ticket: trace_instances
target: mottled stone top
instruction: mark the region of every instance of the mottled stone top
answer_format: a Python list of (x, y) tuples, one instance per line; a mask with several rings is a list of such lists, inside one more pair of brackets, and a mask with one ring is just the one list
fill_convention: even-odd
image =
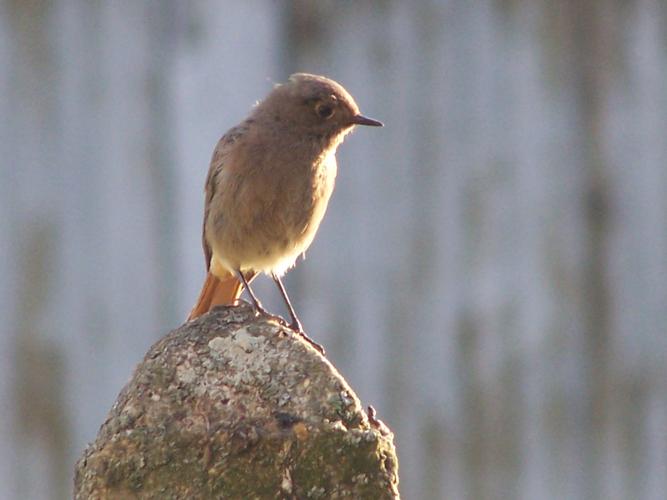
[(151, 348), (116, 401), (95, 442), (88, 447), (76, 466), (75, 493), (80, 498), (398, 498), (397, 462), (391, 433), (384, 425), (367, 416), (354, 392), (331, 364), (296, 333), (270, 318), (256, 318), (247, 303), (234, 307), (219, 308), (171, 332)]

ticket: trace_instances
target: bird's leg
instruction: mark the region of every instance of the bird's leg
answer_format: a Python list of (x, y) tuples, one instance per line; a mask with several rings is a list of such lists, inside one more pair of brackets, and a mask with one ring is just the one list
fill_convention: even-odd
[(297, 332), (308, 342), (324, 356), (324, 348), (319, 344), (307, 336), (296, 314), (287, 294), (284, 286), (280, 278), (275, 274), (271, 274), (272, 278), (278, 287), (287, 307), (291, 318), (291, 324), (288, 326)]
[(283, 284), (279, 277), (275, 274), (271, 274), (272, 278), (278, 287), (284, 300), (289, 312), (291, 320), (289, 327), (300, 333), (304, 331), (301, 323), (296, 314), (287, 294)]
[(268, 316), (273, 316), (266, 311), (257, 298), (251, 288), (242, 271), (238, 270), (237, 274), (251, 298), (252, 301), (258, 313)]

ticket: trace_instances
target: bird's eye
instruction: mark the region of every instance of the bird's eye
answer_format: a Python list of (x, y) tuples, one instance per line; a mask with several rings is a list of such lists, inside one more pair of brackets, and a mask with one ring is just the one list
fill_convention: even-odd
[(334, 113), (334, 109), (329, 105), (325, 104), (318, 104), (316, 107), (316, 113), (322, 118), (327, 119), (332, 117)]

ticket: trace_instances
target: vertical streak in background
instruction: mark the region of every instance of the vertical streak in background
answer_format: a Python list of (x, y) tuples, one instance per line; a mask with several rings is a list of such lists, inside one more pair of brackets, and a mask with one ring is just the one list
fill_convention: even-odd
[(604, 104), (610, 78), (614, 72), (612, 55), (615, 42), (611, 24), (613, 12), (605, 0), (594, 0), (583, 2), (572, 0), (566, 6), (574, 40), (573, 69), (575, 87), (578, 91), (576, 102), (580, 115), (580, 144), (581, 165), (585, 170), (585, 183), (582, 187), (581, 209), (586, 239), (587, 254), (584, 263), (582, 308), (585, 322), (584, 354), (582, 360), (586, 364), (589, 407), (587, 413), (589, 419), (588, 426), (586, 469), (585, 474), (588, 479), (586, 498), (612, 498), (610, 491), (605, 491), (605, 480), (602, 467), (606, 441), (610, 434), (611, 385), (613, 376), (610, 367), (610, 341), (608, 273), (609, 257), (608, 252), (609, 218), (611, 209), (609, 169), (604, 150), (603, 125), (605, 119)]
[[(0, 332), (0, 442), (9, 444), (14, 433), (13, 427), (15, 415), (13, 406), (14, 392), (14, 382), (16, 367), (13, 354), (17, 321), (15, 312), (17, 301), (15, 292), (18, 272), (15, 263), (15, 243), (11, 237), (16, 231), (16, 222), (10, 215), (13, 207), (17, 205), (15, 185), (16, 181), (16, 172), (5, 159), (10, 158), (16, 138), (14, 128), (8, 119), (15, 106), (8, 97), (14, 92), (15, 78), (8, 69), (12, 67), (13, 51), (13, 43), (8, 4), (0, 1), (0, 68), (4, 69), (0, 74), (0, 159), (0, 208), (0, 274), (0, 316), (3, 320), (3, 326)], [(14, 460), (12, 454), (0, 451), (0, 498), (15, 496), (15, 477), (13, 466)], [(8, 445), (3, 450), (14, 450)]]
[[(58, 191), (62, 186), (62, 178), (58, 169), (57, 146), (60, 136), (58, 128), (57, 103), (58, 89), (51, 38), (53, 33), (53, 8), (46, 1), (33, 0), (25, 2), (11, 2), (4, 6), (8, 21), (6, 28), (11, 35), (8, 64), (3, 68), (13, 85), (3, 97), (8, 100), (8, 113), (4, 116), (11, 131), (11, 139), (5, 138), (8, 149), (2, 157), (7, 176), (3, 175), (7, 188), (13, 190), (8, 198), (22, 208), (1, 214), (10, 222), (9, 232), (2, 237), (8, 238), (11, 257), (2, 264), (10, 266), (9, 274), (15, 308), (4, 319), (4, 335), (11, 343), (6, 351), (12, 361), (4, 368), (12, 372), (4, 375), (12, 385), (6, 400), (13, 411), (5, 413), (12, 435), (3, 444), (14, 455), (9, 468), (11, 477), (2, 487), (10, 495), (19, 498), (37, 498), (52, 494), (58, 497), (66, 497), (68, 489), (67, 443), (69, 439), (66, 414), (63, 347), (57, 342), (57, 328), (48, 328), (56, 304), (59, 231), (62, 216)], [(33, 477), (32, 481), (23, 481), (23, 474)]]
[(149, 142), (147, 166), (151, 173), (153, 198), (157, 201), (149, 207), (155, 212), (153, 218), (157, 224), (154, 254), (157, 260), (156, 290), (159, 295), (158, 304), (159, 329), (165, 331), (182, 321), (182, 313), (178, 309), (177, 290), (183, 286), (183, 282), (179, 280), (177, 250), (177, 233), (174, 229), (179, 222), (177, 214), (175, 159), (175, 122), (173, 81), (172, 76), (176, 50), (183, 37), (183, 25), (179, 20), (179, 14), (184, 15), (183, 9), (173, 0), (168, 0), (154, 4), (147, 10), (148, 48), (149, 52), (147, 74), (148, 86), (146, 93), (148, 101), (149, 129), (146, 134)]

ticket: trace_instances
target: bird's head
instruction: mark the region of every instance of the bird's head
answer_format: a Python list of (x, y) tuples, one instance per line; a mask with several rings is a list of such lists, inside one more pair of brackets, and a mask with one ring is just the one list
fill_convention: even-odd
[(256, 109), (256, 114), (261, 115), (263, 119), (292, 128), (296, 131), (324, 137), (332, 137), (347, 134), (355, 125), (382, 126), (381, 122), (361, 115), (358, 106), (350, 94), (338, 83), (322, 76), (303, 73), (296, 73), (291, 76), (286, 83), (276, 86), (264, 101), (260, 102)]

